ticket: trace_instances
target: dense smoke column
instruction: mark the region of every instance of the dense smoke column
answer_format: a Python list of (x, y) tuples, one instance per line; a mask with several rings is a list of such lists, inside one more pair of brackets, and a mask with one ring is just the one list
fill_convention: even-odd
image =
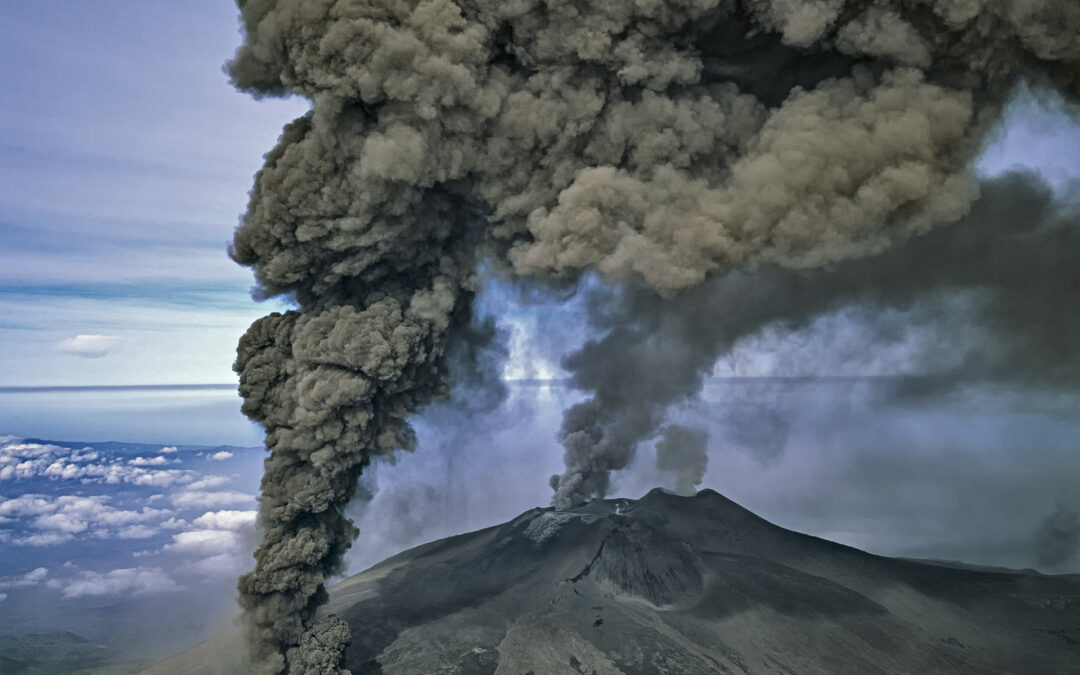
[[(1015, 81), (1024, 73), (1076, 95), (1080, 8), (1071, 0), (1013, 3), (1002, 0), (855, 2), (839, 0), (684, 0), (588, 3), (486, 0), (241, 0), (245, 42), (228, 68), (235, 85), (257, 95), (303, 95), (312, 102), (312, 112), (288, 126), (258, 177), (234, 245), (234, 259), (253, 268), (262, 293), (295, 298), (297, 310), (260, 319), (240, 342), (237, 362), (245, 413), (265, 426), (269, 451), (260, 515), (266, 534), (253, 571), (240, 581), (241, 598), (253, 628), (255, 668), (261, 672), (329, 672), (343, 643), (340, 623), (310, 623), (355, 532), (342, 511), (371, 456), (413, 446), (408, 415), (447, 391), (447, 341), (469, 322), (477, 260), (489, 257), (515, 273), (570, 280), (588, 269), (671, 297), (747, 264), (809, 268), (871, 253), (963, 215), (976, 192), (966, 168)], [(560, 507), (604, 491), (608, 472), (647, 425), (616, 433), (601, 414), (570, 412), (563, 430), (577, 453), (556, 492)]]
[[(249, 621), (254, 672), (336, 673), (348, 638), (348, 628), (334, 617), (311, 626), (316, 608), (326, 600), (324, 581), (342, 568), (343, 557), (357, 533), (344, 511), (371, 456), (414, 447), (414, 438), (406, 416), (446, 392), (448, 336), (457, 334), (466, 344), (474, 335), (471, 313), (476, 245), (467, 225), (476, 219), (451, 191), (397, 190), (374, 207), (365, 236), (358, 237), (351, 257), (301, 241), (304, 228), (349, 228), (352, 209), (372, 208), (337, 174), (358, 170), (356, 160), (325, 144), (317, 113), (290, 125), (257, 178), (249, 209), (235, 239), (232, 256), (240, 262), (255, 265), (265, 293), (293, 293), (299, 309), (282, 314), (272, 314), (254, 323), (240, 342), (237, 361), (244, 413), (266, 427), (268, 449), (259, 510), (265, 538), (256, 553), (256, 569), (239, 580), (240, 600)], [(467, 346), (457, 348), (466, 364), (473, 356)], [(366, 125), (368, 120), (337, 119), (334, 123)], [(369, 195), (379, 182), (368, 180)], [(347, 265), (355, 274), (340, 274)]]

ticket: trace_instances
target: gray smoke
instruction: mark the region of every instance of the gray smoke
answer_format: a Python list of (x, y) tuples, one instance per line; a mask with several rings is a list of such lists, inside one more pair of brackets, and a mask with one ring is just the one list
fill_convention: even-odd
[[(944, 394), (955, 388), (989, 384), (1067, 392), (1080, 385), (1080, 343), (1070, 337), (1080, 334), (1080, 314), (1061, 310), (1074, 304), (1080, 292), (1080, 270), (1072, 263), (1080, 250), (1080, 211), (1057, 202), (1048, 187), (1034, 175), (1012, 174), (980, 185), (981, 197), (962, 220), (899, 244), (881, 254), (811, 270), (793, 270), (771, 265), (712, 279), (671, 299), (642, 288), (597, 287), (590, 292), (591, 324), (602, 336), (563, 360), (574, 386), (591, 392), (591, 397), (567, 410), (562, 432), (569, 471), (552, 482), (576, 480), (578, 495), (604, 494), (612, 472), (627, 467), (639, 442), (656, 434), (671, 407), (697, 397), (718, 360), (729, 357), (739, 341), (768, 329), (794, 334), (821, 317), (844, 311), (877, 349), (904, 339), (912, 329), (943, 337), (946, 344), (913, 355), (919, 376), (896, 380), (892, 396), (911, 398)], [(768, 456), (778, 453), (786, 428), (782, 419), (756, 431), (739, 422), (737, 406), (722, 415), (731, 434)], [(960, 340), (962, 324), (969, 338)]]
[[(333, 672), (320, 647), (311, 659), (302, 651), (338, 628), (310, 624), (356, 532), (343, 510), (370, 458), (414, 446), (408, 416), (449, 391), (448, 339), (470, 324), (477, 262), (485, 258), (516, 273), (568, 282), (590, 268), (612, 281), (641, 284), (669, 297), (748, 264), (808, 268), (874, 253), (965, 213), (976, 192), (967, 167), (1015, 83), (1025, 76), (1077, 95), (1080, 9), (1072, 0), (896, 0), (871, 5), (841, 0), (686, 0), (580, 4), (546, 1), (240, 0), (245, 41), (228, 68), (236, 87), (260, 95), (300, 94), (312, 101), (312, 112), (288, 125), (258, 175), (231, 253), (238, 262), (253, 267), (261, 294), (291, 296), (298, 309), (258, 320), (239, 343), (237, 363), (246, 414), (266, 427), (268, 451), (260, 517), (266, 536), (239, 588), (252, 631), (255, 672)], [(608, 424), (610, 404), (629, 399), (610, 395), (602, 404), (569, 410), (564, 430), (571, 466), (557, 486), (556, 504), (567, 505), (606, 490), (606, 473), (642, 434), (650, 435), (663, 406), (647, 405), (645, 420)]]
[(703, 430), (676, 424), (669, 424), (663, 429), (661, 438), (656, 442), (656, 466), (659, 471), (670, 475), (674, 479), (673, 489), (680, 494), (690, 496), (694, 495), (702, 481), (707, 468), (708, 456), (707, 448), (709, 435)]

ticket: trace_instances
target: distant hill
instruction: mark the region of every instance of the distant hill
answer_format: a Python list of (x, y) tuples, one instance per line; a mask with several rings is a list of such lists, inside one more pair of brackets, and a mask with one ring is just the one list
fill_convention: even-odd
[[(401, 673), (642, 675), (660, 673), (1075, 673), (1080, 663), (1080, 577), (988, 570), (881, 557), (775, 526), (709, 489), (687, 498), (655, 490), (639, 500), (597, 500), (572, 510), (533, 509), (505, 524), (427, 544), (395, 556), (333, 587), (326, 611), (344, 617), (354, 633), (346, 663), (355, 675)], [(208, 641), (144, 671), (149, 675), (212, 675), (244, 672), (235, 633)]]
[(93, 643), (82, 636), (66, 631), (17, 633), (0, 635), (0, 675), (117, 675), (136, 672), (145, 662), (139, 663), (129, 660), (117, 661), (113, 653), (102, 645)]

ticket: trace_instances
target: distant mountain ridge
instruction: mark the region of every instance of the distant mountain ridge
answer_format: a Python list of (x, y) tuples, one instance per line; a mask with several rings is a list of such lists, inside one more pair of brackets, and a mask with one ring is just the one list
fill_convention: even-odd
[[(846, 546), (779, 528), (709, 489), (687, 498), (655, 489), (640, 499), (597, 500), (568, 511), (533, 509), (504, 524), (426, 544), (393, 557), (333, 587), (326, 611), (343, 617), (353, 630), (346, 663), (355, 675), (450, 672), (474, 675), (592, 673), (597, 675), (667, 673), (1065, 673), (1080, 663), (1080, 580), (1075, 576), (1048, 576), (1019, 572), (994, 572), (876, 556)], [(232, 635), (209, 641), (146, 670), (151, 674), (244, 672)]]

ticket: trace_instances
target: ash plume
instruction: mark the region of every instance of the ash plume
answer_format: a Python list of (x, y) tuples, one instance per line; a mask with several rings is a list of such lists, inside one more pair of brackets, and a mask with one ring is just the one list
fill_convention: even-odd
[(1035, 537), (1035, 557), (1038, 564), (1054, 568), (1064, 566), (1074, 559), (1080, 551), (1080, 516), (1074, 511), (1059, 505), (1055, 512), (1045, 518), (1038, 528)]
[[(408, 416), (446, 393), (454, 371), (446, 355), (453, 336), (470, 325), (478, 261), (562, 284), (592, 269), (611, 282), (635, 284), (669, 299), (742, 267), (768, 265), (806, 269), (875, 253), (965, 214), (977, 191), (967, 167), (1010, 92), (1023, 76), (1074, 97), (1080, 92), (1080, 8), (1070, 0), (892, 1), (872, 4), (839, 0), (728, 0), (598, 3), (465, 1), (239, 0), (245, 41), (228, 68), (235, 86), (258, 96), (299, 94), (312, 101), (312, 112), (288, 125), (258, 175), (232, 249), (234, 260), (253, 267), (260, 294), (292, 297), (297, 309), (258, 320), (241, 340), (236, 363), (246, 414), (266, 427), (267, 463), (259, 518), (266, 534), (252, 571), (240, 580), (240, 596), (250, 625), (255, 673), (340, 671), (341, 624), (312, 622), (356, 532), (343, 510), (371, 458), (414, 447)], [(569, 467), (556, 482), (556, 505), (565, 506), (605, 491), (608, 475), (662, 419), (663, 399), (679, 400), (688, 388), (672, 385), (634, 419), (613, 407), (634, 404), (625, 393), (610, 391), (568, 411), (563, 427)]]
[(656, 444), (656, 466), (659, 471), (672, 475), (674, 491), (682, 495), (691, 496), (695, 494), (704, 477), (707, 468), (708, 458), (707, 450), (708, 434), (704, 430), (677, 424), (669, 424), (663, 429), (661, 437)]

